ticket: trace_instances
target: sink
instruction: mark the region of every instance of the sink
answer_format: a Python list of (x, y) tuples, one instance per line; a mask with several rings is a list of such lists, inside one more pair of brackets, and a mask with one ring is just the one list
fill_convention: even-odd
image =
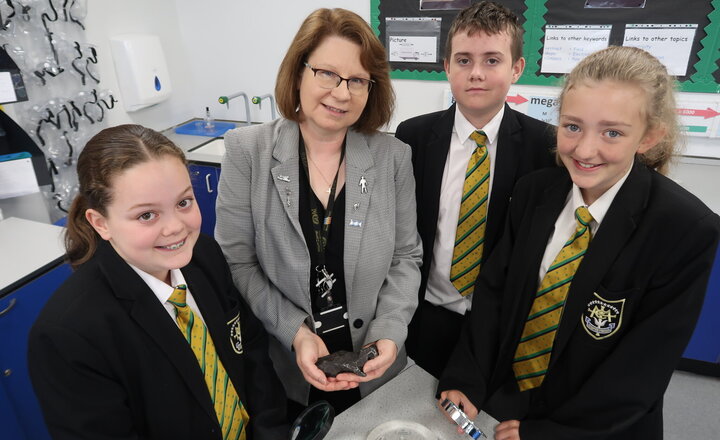
[(236, 124), (228, 122), (215, 121), (213, 128), (209, 129), (205, 128), (205, 122), (202, 120), (194, 120), (175, 128), (175, 133), (180, 134), (184, 134), (200, 136), (215, 137), (223, 136), (227, 130), (236, 128)]
[(190, 150), (189, 150), (186, 156), (189, 161), (193, 161), (215, 163), (220, 164), (225, 153), (225, 146), (223, 138), (217, 138)]

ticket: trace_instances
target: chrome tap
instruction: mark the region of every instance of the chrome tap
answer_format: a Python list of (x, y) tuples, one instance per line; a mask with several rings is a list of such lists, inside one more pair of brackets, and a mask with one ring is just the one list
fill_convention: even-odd
[(272, 120), (275, 120), (277, 116), (276, 115), (276, 109), (275, 102), (274, 98), (272, 94), (267, 94), (259, 96), (255, 96), (251, 99), (253, 104), (258, 104), (260, 109), (262, 109), (262, 100), (265, 99), (269, 99), (271, 107), (271, 114)]
[(226, 104), (229, 110), (229, 101), (237, 97), (242, 96), (244, 99), (245, 108), (246, 112), (246, 125), (248, 126), (252, 124), (251, 119), (249, 101), (248, 95), (244, 92), (240, 92), (227, 96), (220, 96), (217, 101), (221, 104)]

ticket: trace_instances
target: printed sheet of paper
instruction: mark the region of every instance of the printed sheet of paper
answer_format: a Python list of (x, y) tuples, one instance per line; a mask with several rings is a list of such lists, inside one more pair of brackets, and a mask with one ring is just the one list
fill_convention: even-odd
[(609, 43), (611, 25), (547, 25), (545, 31), (545, 39), (541, 67), (541, 73), (569, 73), (576, 64), (586, 56), (593, 52), (607, 47)]
[(4, 72), (0, 72), (0, 102), (2, 103), (13, 102), (17, 101), (17, 95), (16, 95), (12, 79), (11, 73), (7, 71), (2, 71)]
[(687, 75), (688, 62), (698, 25), (694, 24), (626, 24), (623, 46), (637, 47), (647, 51), (659, 59), (667, 68), (670, 75), (683, 76)]
[(388, 61), (393, 62), (418, 63), (437, 63), (439, 58), (439, 41), (441, 34), (442, 17), (386, 17), (386, 44), (388, 55)]
[(23, 158), (14, 160), (0, 161), (0, 199), (9, 198), (39, 192), (39, 188), (32, 163), (31, 158)]
[(389, 37), (389, 61), (396, 62), (420, 62), (435, 63), (437, 60), (437, 38), (426, 36), (392, 36)]

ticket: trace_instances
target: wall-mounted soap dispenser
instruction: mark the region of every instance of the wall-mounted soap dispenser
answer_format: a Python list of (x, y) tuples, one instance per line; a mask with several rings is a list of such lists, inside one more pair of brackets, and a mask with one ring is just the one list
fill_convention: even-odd
[(133, 112), (165, 100), (170, 96), (172, 89), (167, 66), (160, 41), (157, 36), (148, 34), (122, 34), (110, 38), (112, 54), (119, 85), (123, 98), (121, 102), (127, 112)]

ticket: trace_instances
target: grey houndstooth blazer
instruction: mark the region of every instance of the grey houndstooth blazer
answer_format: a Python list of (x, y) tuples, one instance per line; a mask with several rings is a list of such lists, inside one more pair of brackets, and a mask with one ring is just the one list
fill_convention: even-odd
[[(303, 321), (313, 330), (309, 287), (310, 257), (298, 218), (299, 182), (299, 125), (282, 118), (269, 123), (232, 130), (225, 135), (226, 154), (223, 160), (217, 203), (216, 238), (225, 253), (238, 289), (271, 335), (270, 356), (290, 398), (306, 404), (310, 386), (303, 378), (292, 350), (293, 338)], [(361, 395), (366, 395), (397, 374), (406, 364), (404, 345), (408, 324), (417, 305), (422, 249), (416, 226), (415, 184), (411, 166), (411, 151), (407, 145), (390, 136), (379, 133), (367, 135), (349, 130), (346, 143), (346, 183), (344, 264), (348, 314), (354, 349), (379, 339), (392, 339), (400, 349), (397, 359), (382, 378), (360, 385)], [(367, 192), (362, 193), (360, 181), (364, 176)]]

